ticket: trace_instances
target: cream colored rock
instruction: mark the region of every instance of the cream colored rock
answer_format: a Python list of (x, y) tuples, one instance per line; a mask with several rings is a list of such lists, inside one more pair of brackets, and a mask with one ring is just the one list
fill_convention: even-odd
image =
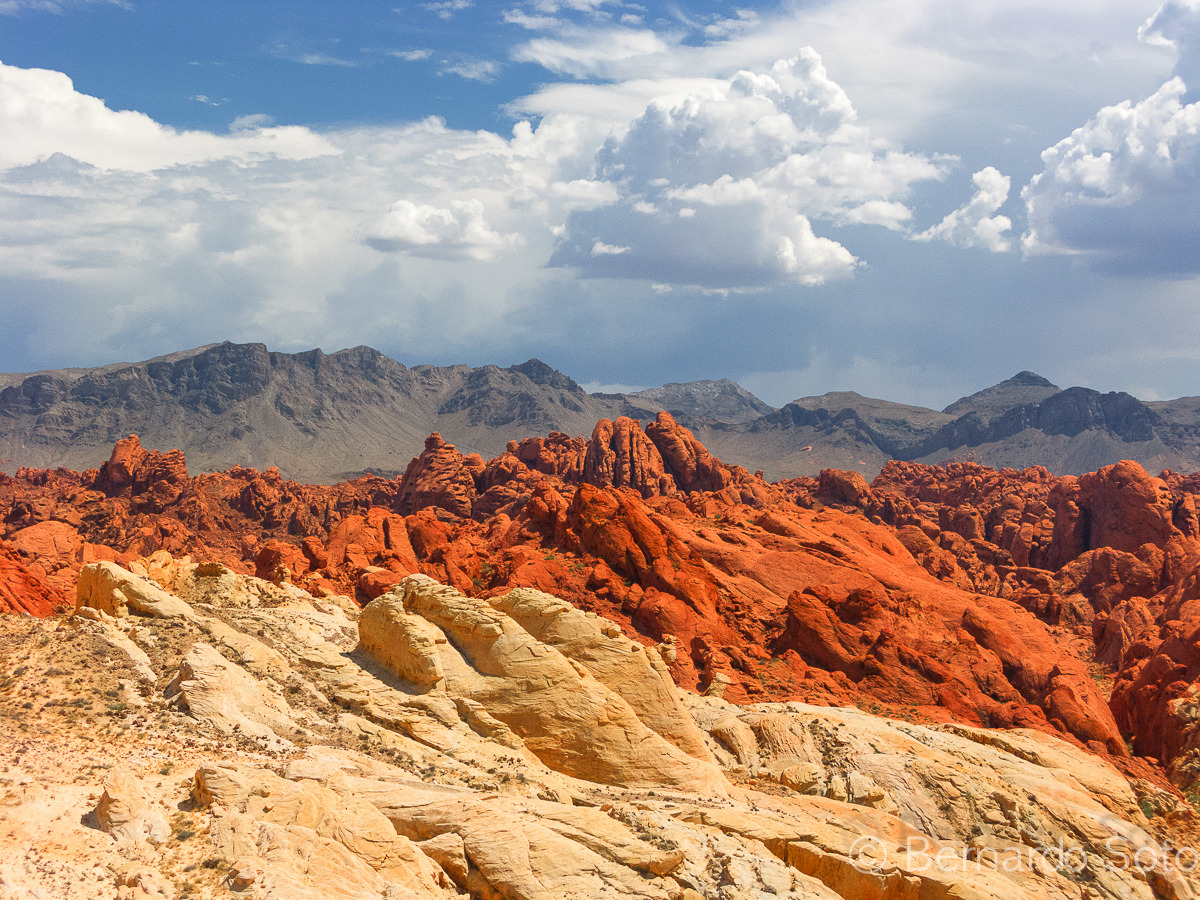
[(751, 728), (736, 715), (728, 714), (712, 723), (709, 730), (712, 735), (732, 756), (736, 762), (751, 771), (756, 771), (761, 763), (758, 748), (758, 742)]
[(241, 857), (232, 864), (227, 879), (229, 886), (236, 891), (244, 891), (262, 880), (265, 874), (265, 869), (262, 862), (257, 857)]
[(136, 866), (118, 876), (117, 900), (173, 900), (176, 893), (171, 883), (156, 868), (145, 866)]
[[(1042, 863), (1039, 851), (1059, 848), (1089, 861), (1088, 878), (1098, 896), (1151, 897), (1147, 880), (1161, 882), (1161, 896), (1190, 896), (1184, 875), (1147, 831), (1131, 786), (1112, 766), (1084, 750), (1039, 732), (974, 729), (958, 726), (935, 729), (881, 719), (853, 709), (832, 709), (796, 703), (734, 707), (715, 698), (689, 698), (698, 722), (714, 734), (731, 731), (729, 716), (737, 717), (755, 737), (762, 771), (808, 796), (769, 801), (774, 815), (740, 818), (741, 814), (717, 810), (702, 817), (703, 823), (768, 842), (775, 853), (801, 871), (833, 873), (820, 879), (843, 895), (856, 896), (868, 890), (848, 858), (861, 833), (895, 868), (895, 876), (875, 872), (885, 881), (920, 876), (928, 891), (939, 892), (961, 883), (990, 897), (996, 870), (1034, 897), (1049, 885), (1062, 896), (1073, 896), (1069, 878)], [(925, 858), (940, 852), (955, 859), (982, 854), (989, 865), (939, 869)], [(1145, 872), (1126, 864), (1138, 853)], [(816, 830), (813, 815), (826, 824)], [(1015, 871), (1005, 873), (1006, 859)]]
[(259, 677), (282, 679), (291, 671), (291, 667), (282, 655), (254, 637), (236, 629), (217, 619), (205, 618), (199, 620), (199, 624), (203, 631), (216, 642), (232, 651), (238, 658), (239, 663), (249, 671)]
[(241, 667), (229, 661), (210, 645), (197, 642), (181, 661), (177, 675), (167, 687), (167, 697), (178, 696), (185, 707), (194, 717), (227, 734), (238, 732), (249, 737), (259, 738), (275, 746), (292, 746), (291, 741), (278, 735), (278, 731), (289, 732), (296, 730), (297, 725), (291, 718), (287, 701), (265, 689)]
[(283, 826), (264, 823), (257, 828), (257, 847), (262, 865), (260, 896), (265, 900), (383, 900), (395, 894), (388, 882), (344, 846), (303, 826)]
[(146, 841), (152, 844), (161, 844), (170, 837), (170, 828), (163, 811), (152, 802), (139, 780), (124, 769), (118, 768), (109, 772), (103, 783), (103, 793), (94, 812), (98, 826), (118, 841)]
[(519, 588), (489, 600), (490, 604), (513, 619), (537, 640), (554, 648), (570, 660), (583, 666), (594, 677), (626, 701), (645, 725), (693, 757), (708, 762), (714, 762), (701, 733), (681, 702), (679, 689), (672, 680), (662, 655), (627, 638), (616, 624), (595, 614), (581, 611), (561, 599), (531, 588)]
[(440, 797), (418, 789), (396, 787), (374, 792), (371, 797), (400, 833), (423, 843), (451, 833), (461, 838), (470, 867), (467, 886), (473, 895), (489, 890), (512, 900), (549, 900), (568, 897), (668, 898), (674, 894), (673, 882), (663, 878), (683, 862), (682, 851), (661, 849), (638, 838), (629, 829), (598, 810), (542, 801), (493, 796)]
[[(494, 606), (437, 583), (425, 576), (413, 575), (367, 606), (359, 623), (360, 647), (417, 687), (433, 687), (475, 701), (519, 736), (527, 748), (551, 769), (576, 777), (612, 785), (669, 787), (723, 795), (728, 785), (713, 762), (688, 755), (649, 727), (621, 696), (591, 675), (585, 666), (538, 640), (500, 607), (518, 608), (526, 619), (551, 632), (561, 611), (546, 613), (545, 595), (522, 595)], [(649, 697), (659, 688), (656, 670), (648, 664), (637, 667), (643, 682), (630, 675), (626, 680), (626, 690), (633, 693), (642, 682)], [(594, 633), (573, 636), (565, 628), (564, 645), (576, 640), (586, 648), (598, 645)], [(603, 668), (617, 678), (618, 667), (605, 664)], [(673, 721), (670, 713), (653, 713), (665, 721)], [(679, 722), (676, 737), (688, 734)]]
[(447, 644), (446, 636), (441, 630), (420, 616), (406, 612), (404, 595), (390, 592), (378, 598), (364, 609), (359, 622), (360, 640), (376, 659), (399, 677), (422, 688), (434, 687), (442, 683), (446, 677), (442, 665), (438, 644)]
[[(224, 821), (214, 832), (218, 847), (227, 856), (252, 859), (248, 851), (253, 840), (264, 866), (258, 878), (266, 885), (294, 884), (297, 890), (320, 887), (335, 896), (342, 877), (357, 877), (365, 889), (379, 894), (402, 889), (415, 897), (447, 898), (454, 893), (448, 876), (408, 838), (398, 835), (385, 816), (367, 801), (343, 788), (289, 780), (263, 770), (246, 771), (206, 765), (196, 772), (193, 794), (199, 804), (222, 807)], [(291, 864), (287, 850), (308, 853), (331, 872), (320, 873), (311, 863), (301, 871)], [(371, 875), (353, 873), (365, 863)]]
[(466, 855), (465, 844), (462, 838), (455, 833), (447, 832), (421, 842), (417, 845), (425, 855), (437, 863), (450, 878), (459, 889), (465, 890), (467, 885), (470, 865)]
[[(1143, 818), (1138, 801), (1171, 810), (1174, 796), (1128, 780), (1086, 751), (1035, 733), (893, 723), (857, 710), (775, 703), (740, 707), (712, 698), (676, 695), (713, 759), (739, 777), (721, 793), (685, 785), (672, 766), (711, 766), (658, 735), (647, 723), (686, 736), (655, 667), (607, 624), (536, 592), (479, 602), (417, 578), (412, 602), (398, 608), (431, 642), (442, 677), (423, 683), (399, 679), (361, 646), (353, 611), (213, 566), (196, 568), (157, 554), (150, 567), (201, 617), (190, 623), (138, 618), (135, 639), (152, 667), (186, 661), (175, 684), (194, 715), (176, 715), (154, 695), (138, 710), (85, 718), (65, 692), (25, 729), (0, 729), (0, 833), (16, 851), (0, 855), (0, 896), (148, 898), (159, 884), (193, 882), (184, 893), (199, 900), (341, 898), (506, 898), (716, 898), (722, 900), (1177, 900), (1194, 895), (1189, 874), (1172, 869), (1160, 844), (1164, 836), (1185, 840), (1186, 815)], [(88, 702), (110, 693), (130, 671), (121, 658), (110, 669), (104, 630), (129, 624), (97, 611), (72, 629), (26, 622), (0, 635), (0, 647), (21, 646), (21, 665), (1, 674), (0, 704), (12, 712), (44, 690), (77, 691)], [(585, 739), (595, 743), (598, 772), (639, 756), (630, 735), (653, 748), (646, 774), (613, 785), (552, 771), (532, 749), (559, 766), (555, 752), (581, 762)], [(114, 840), (79, 821), (94, 805), (102, 772), (113, 780), (104, 818), (146, 836), (147, 811), (171, 812), (176, 840)], [(221, 721), (245, 734), (256, 722), (298, 744), (235, 742), (204, 723)], [(1030, 852), (1059, 846), (1087, 861), (1082, 873), (1063, 871)], [(518, 702), (527, 694), (546, 709), (530, 713)], [(80, 671), (49, 676), (69, 658)], [(1136, 851), (1142, 871), (1119, 866)], [(775, 780), (764, 793), (742, 787)], [(215, 645), (192, 645), (200, 631)]]
[(150, 581), (107, 560), (86, 565), (80, 571), (76, 595), (76, 608), (91, 607), (115, 617), (123, 617), (130, 613), (165, 618), (182, 618), (195, 621), (195, 613), (187, 603)]

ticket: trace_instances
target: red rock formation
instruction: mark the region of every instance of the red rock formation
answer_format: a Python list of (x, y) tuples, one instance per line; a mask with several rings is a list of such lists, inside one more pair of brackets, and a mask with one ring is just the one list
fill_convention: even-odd
[(620, 416), (614, 423), (604, 418), (596, 425), (587, 448), (582, 479), (585, 483), (602, 487), (629, 487), (639, 492), (644, 497), (676, 493), (675, 480), (666, 473), (661, 453), (635, 420)]
[(476, 454), (466, 457), (458, 453), (453, 444), (447, 444), (436, 431), (426, 439), (424, 451), (410, 462), (406, 470), (397, 499), (397, 509), (405, 514), (430, 506), (439, 507), (457, 516), (470, 517), (476, 493), (474, 477), (483, 471), (483, 459)]
[(721, 491), (735, 481), (735, 471), (711, 455), (701, 442), (687, 429), (677, 423), (668, 412), (660, 412), (654, 422), (647, 426), (646, 433), (658, 450), (663, 461), (665, 470), (670, 473), (677, 487), (684, 492), (709, 491)]
[(4, 542), (0, 542), (0, 613), (23, 613), (36, 616), (48, 616), (73, 604), (73, 596), (69, 597), (61, 591), (46, 582), (43, 574), (27, 566), (20, 553)]
[(110, 497), (127, 492), (131, 498), (137, 498), (132, 505), (147, 512), (160, 512), (177, 499), (189, 477), (183, 451), (173, 450), (163, 453), (153, 450), (148, 451), (142, 448), (137, 435), (131, 435), (116, 444), (108, 462), (102, 465), (93, 486)]
[(874, 499), (871, 489), (862, 475), (858, 472), (827, 469), (820, 473), (815, 494), (818, 499), (826, 503), (854, 506), (864, 508)]
[[(631, 418), (599, 423), (589, 441), (556, 433), (513, 443), (493, 461), (463, 454), (434, 434), (400, 480), (369, 477), (325, 488), (288, 482), (275, 470), (238, 469), (189, 478), (181, 455), (144, 450), (134, 437), (121, 441), (104, 467), (84, 474), (21, 470), (16, 478), (0, 477), (0, 521), (27, 605), (45, 611), (38, 584), (69, 596), (80, 561), (103, 556), (124, 560), (162, 548), (226, 564), (273, 580), (370, 599), (409, 572), (420, 571), (475, 595), (498, 594), (518, 585), (536, 586), (610, 618), (643, 643), (659, 643), (678, 683), (699, 690), (721, 682), (728, 700), (790, 699), (857, 704), (905, 716), (1053, 730), (1120, 760), (1128, 736), (1138, 751), (1178, 760), (1181, 774), (1200, 751), (1189, 716), (1199, 668), (1198, 527), (1194, 497), (1200, 481), (1169, 473), (1155, 480), (1129, 462), (1077, 479), (1056, 477), (1043, 469), (995, 471), (971, 464), (890, 463), (871, 486), (854, 473), (832, 471), (775, 485), (712, 457), (693, 435), (664, 413), (644, 430)], [(1087, 666), (1112, 666), (1115, 716)]]

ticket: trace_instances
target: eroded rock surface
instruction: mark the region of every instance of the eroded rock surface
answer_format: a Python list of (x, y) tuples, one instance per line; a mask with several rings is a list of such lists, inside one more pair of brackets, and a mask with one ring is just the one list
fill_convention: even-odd
[(488, 601), (469, 597), (417, 574), (366, 607), (360, 620), (360, 646), (416, 689), (431, 689), (476, 703), (514, 732), (534, 755), (552, 769), (579, 778), (626, 787), (672, 787), (721, 796), (729, 789), (685, 714), (663, 666), (647, 662), (651, 651), (617, 633), (605, 635), (601, 626), (561, 600), (524, 588)]
[[(0, 714), (23, 710), (24, 731), (0, 732), (1, 840), (21, 850), (0, 862), (0, 889), (35, 896), (165, 896), (285, 898), (645, 898), (1073, 898), (1183, 898), (1195, 888), (1171, 851), (1192, 835), (1189, 807), (1173, 794), (1127, 776), (1086, 749), (1036, 730), (999, 731), (955, 725), (929, 727), (847, 710), (792, 703), (737, 704), (679, 692), (665, 675), (667, 647), (641, 648), (612, 625), (542, 592), (522, 588), (482, 600), (414, 575), (361, 612), (345, 598), (313, 596), (295, 587), (159, 554), (134, 568), (191, 611), (191, 615), (115, 617), (85, 604), (72, 619), (0, 619), (0, 658), (7, 673)], [(154, 680), (138, 680), (132, 659), (96, 666), (116, 628), (146, 654)], [(97, 720), (94, 708), (57, 699), (97, 697), (109, 705)], [(1078, 872), (1039, 854), (1061, 846)], [(207, 708), (189, 683), (212, 685)], [(270, 731), (255, 729), (252, 711), (271, 717)], [(578, 744), (592, 745), (595, 766), (584, 766)], [(639, 765), (616, 768), (618, 751)], [(262, 694), (239, 697), (249, 682)]]
[[(400, 479), (368, 477), (328, 487), (290, 483), (276, 471), (242, 468), (190, 478), (179, 454), (146, 449), (133, 437), (120, 441), (103, 467), (83, 473), (26, 470), (0, 480), (0, 604), (42, 615), (83, 586), (88, 608), (121, 621), (167, 614), (149, 589), (105, 579), (105, 568), (162, 552), (191, 557), (234, 574), (257, 574), (280, 590), (368, 603), (418, 573), (472, 599), (493, 601), (522, 587), (547, 593), (608, 621), (683, 687), (741, 703), (793, 700), (851, 705), (917, 721), (1035, 729), (1076, 742), (1142, 779), (1171, 778), (1184, 793), (1200, 790), (1195, 701), (1198, 679), (1194, 577), (1200, 558), (1199, 478), (1167, 472), (1156, 478), (1128, 461), (1079, 477), (1058, 477), (1041, 468), (994, 470), (971, 464), (892, 463), (869, 485), (856, 473), (835, 470), (776, 484), (714, 458), (688, 430), (663, 413), (649, 426), (628, 417), (602, 421), (588, 439), (559, 433), (516, 441), (490, 462), (460, 451), (434, 434)], [(199, 611), (191, 627), (256, 677), (281, 663)], [(654, 723), (603, 674), (599, 658), (591, 676), (622, 698), (653, 731), (696, 760), (695, 741)], [(433, 668), (408, 674), (438, 682), (437, 653), (415, 655)], [(547, 634), (539, 641), (554, 649), (577, 638)], [(490, 725), (475, 711), (478, 727), (515, 731), (498, 717)], [(103, 622), (124, 634), (134, 626)]]

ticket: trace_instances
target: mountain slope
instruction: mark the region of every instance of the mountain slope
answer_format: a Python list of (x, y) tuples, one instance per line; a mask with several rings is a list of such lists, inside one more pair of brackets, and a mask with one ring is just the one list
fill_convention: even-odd
[(1145, 403), (1124, 392), (1102, 393), (1082, 386), (1061, 390), (1034, 373), (1026, 372), (951, 404), (942, 412), (863, 397), (850, 391), (796, 400), (777, 412), (746, 424), (697, 431), (717, 455), (782, 478), (816, 474), (826, 467), (856, 470), (871, 478), (891, 459), (927, 462), (969, 461), (999, 468), (1041, 465), (1059, 474), (1082, 474), (1123, 459), (1134, 459), (1153, 472), (1166, 468), (1188, 472), (1200, 469), (1200, 398)]
[(589, 394), (569, 377), (535, 359), (513, 366), (406, 366), (369, 347), (290, 354), (269, 351), (264, 345), (225, 342), (140, 362), (22, 374), (0, 374), (0, 470), (13, 472), (18, 466), (85, 469), (99, 465), (117, 440), (136, 432), (147, 446), (181, 448), (194, 471), (276, 465), (287, 478), (328, 483), (368, 471), (391, 476), (402, 472), (434, 430), (463, 451), (494, 457), (512, 440), (553, 432), (589, 437), (598, 420), (627, 416), (645, 423), (662, 410), (670, 412), (720, 457), (775, 479), (815, 474), (826, 468), (851, 469), (872, 478), (890, 459), (929, 461), (964, 460), (999, 467), (1042, 465), (1060, 474), (1079, 474), (1122, 459), (1134, 459), (1150, 469), (1200, 470), (1200, 397), (1145, 403), (1129, 395), (1075, 387), (1063, 390), (1029, 371), (959, 400), (940, 411), (839, 392), (798, 399), (777, 411), (730, 380), (678, 383), (627, 394)]
[[(0, 458), (11, 472), (18, 466), (92, 468), (104, 460), (112, 443), (133, 432), (148, 446), (183, 448), (194, 471), (214, 471), (235, 465), (278, 466), (285, 476), (324, 483), (368, 471), (397, 475), (419, 453), (429, 433), (439, 431), (465, 451), (495, 456), (513, 439), (554, 431), (589, 435), (598, 420), (628, 414), (650, 419), (660, 409), (659, 400), (629, 399), (622, 395), (590, 395), (573, 380), (536, 359), (512, 367), (406, 366), (366, 346), (325, 354), (320, 349), (294, 354), (271, 352), (264, 345), (227, 342), (137, 363), (0, 377)], [(669, 384), (660, 400), (690, 423), (703, 411), (708, 422), (721, 413), (703, 406), (705, 391), (721, 397), (736, 421), (772, 409), (731, 382), (701, 382), (694, 386)]]

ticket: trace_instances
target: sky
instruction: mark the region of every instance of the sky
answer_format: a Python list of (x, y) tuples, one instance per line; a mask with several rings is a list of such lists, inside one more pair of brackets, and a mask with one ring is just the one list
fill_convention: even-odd
[(1200, 395), (1200, 0), (904, 0), (757, 3), (570, 0), (393, 2), (286, 0), (0, 0), (0, 371), (20, 372), (138, 360), (219, 341), (260, 342), (279, 352), (371, 345), (406, 364), (513, 364), (536, 356), (593, 390), (635, 389), (698, 379), (732, 378), (771, 404), (842, 389), (937, 408), (1027, 369), (1062, 385), (1126, 391), (1147, 400)]

